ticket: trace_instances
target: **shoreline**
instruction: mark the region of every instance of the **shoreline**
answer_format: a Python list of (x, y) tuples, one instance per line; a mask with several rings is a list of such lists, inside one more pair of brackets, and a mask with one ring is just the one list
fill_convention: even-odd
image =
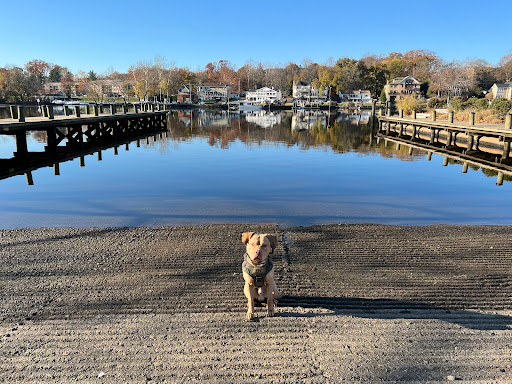
[[(512, 344), (512, 287), (509, 268), (512, 257), (512, 227), (507, 225), (450, 225), (404, 226), (373, 224), (339, 224), (281, 228), (276, 225), (214, 224), (182, 226), (95, 228), (29, 228), (0, 231), (0, 284), (3, 294), (0, 299), (0, 382), (191, 382), (333, 382), (446, 381), (450, 376), (467, 382), (512, 381), (512, 357), (506, 352)], [(248, 230), (278, 234), (279, 245), (272, 256), (278, 288), (283, 292), (275, 318), (266, 318), (264, 308), (257, 309), (257, 322), (244, 322), (246, 307), (240, 266), (244, 249), (240, 234)]]

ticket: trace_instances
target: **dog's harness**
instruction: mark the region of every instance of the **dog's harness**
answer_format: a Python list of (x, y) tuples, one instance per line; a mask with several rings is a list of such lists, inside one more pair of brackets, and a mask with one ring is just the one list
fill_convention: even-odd
[(266, 263), (260, 266), (255, 266), (247, 261), (249, 257), (247, 253), (244, 254), (244, 261), (242, 265), (242, 271), (246, 273), (251, 276), (254, 281), (255, 287), (264, 287), (264, 279), (267, 274), (272, 270), (273, 264), (270, 258), (271, 257), (267, 258)]

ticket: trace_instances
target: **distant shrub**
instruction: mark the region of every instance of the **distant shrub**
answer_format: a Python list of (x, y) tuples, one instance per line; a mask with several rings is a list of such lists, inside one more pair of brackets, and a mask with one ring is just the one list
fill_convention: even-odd
[(427, 103), (428, 109), (432, 109), (441, 108), (446, 106), (446, 99), (439, 99), (436, 97), (431, 97)]
[(465, 104), (465, 108), (471, 107), (475, 108), (479, 110), (484, 110), (488, 108), (489, 106), (489, 101), (484, 98), (471, 97), (463, 104)]
[(454, 115), (454, 121), (463, 121), (467, 122), (469, 119), (470, 112), (475, 112), (475, 123), (503, 124), (503, 120), (499, 116), (495, 115), (491, 109), (482, 110), (478, 110), (474, 108), (468, 108), (468, 109), (461, 111), (456, 112)]
[(397, 108), (403, 110), (405, 115), (409, 115), (414, 111), (418, 111), (420, 107), (418, 100), (415, 97), (411, 96), (407, 96), (400, 98), (397, 102)]
[(495, 113), (501, 116), (506, 114), (509, 113), (512, 107), (512, 103), (510, 101), (503, 98), (495, 98), (492, 102), (491, 104), (491, 108), (494, 112)]
[(455, 97), (451, 100), (450, 105), (454, 111), (463, 111), (465, 108), (466, 104), (464, 100), (462, 98), (458, 97)]

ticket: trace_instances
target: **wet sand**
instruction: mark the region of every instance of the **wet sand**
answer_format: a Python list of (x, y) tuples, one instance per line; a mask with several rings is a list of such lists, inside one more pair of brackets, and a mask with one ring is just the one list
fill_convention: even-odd
[[(213, 225), (151, 228), (70, 228), (0, 230), (0, 382), (77, 382), (100, 383), (139, 382), (277, 383), (398, 382), (443, 382), (451, 380), (470, 382), (512, 382), (512, 226), (393, 226), (356, 224), (285, 228), (269, 225)], [(246, 323), (241, 266), (244, 249), (240, 234), (248, 230), (278, 234), (279, 246), (273, 256), (277, 282), (284, 295), (274, 318), (265, 317), (265, 308), (257, 308), (258, 321)]]

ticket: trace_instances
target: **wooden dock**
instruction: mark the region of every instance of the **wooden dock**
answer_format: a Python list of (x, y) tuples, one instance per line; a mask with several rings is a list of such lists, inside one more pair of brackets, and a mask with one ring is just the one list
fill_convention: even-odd
[(463, 152), (477, 151), (481, 150), (480, 145), (483, 142), (491, 143), (495, 146), (500, 148), (500, 155), (497, 161), (502, 162), (507, 162), (510, 158), (510, 154), (512, 138), (511, 120), (508, 114), (505, 125), (485, 124), (475, 123), (473, 119), (466, 123), (453, 121), (453, 114), (449, 115), (449, 120), (437, 120), (435, 112), (430, 119), (424, 118), (415, 118), (415, 114), (410, 118), (404, 118), (402, 113), (398, 116), (379, 116), (379, 132), (385, 132), (386, 135), (394, 135), (398, 137), (408, 137), (412, 141), (421, 140), (426, 135), (428, 135), (428, 144), (447, 148), (464, 147)]
[[(28, 184), (33, 184), (32, 177), (30, 172), (35, 169), (47, 166), (54, 166), (56, 175), (59, 174), (58, 163), (80, 157), (82, 167), (85, 155), (98, 152), (98, 159), (101, 160), (101, 151), (108, 148), (114, 147), (116, 152), (118, 146), (123, 144), (127, 145), (132, 141), (139, 141), (167, 131), (167, 111), (148, 107), (141, 111), (135, 105), (134, 112), (129, 112), (125, 107), (121, 113), (117, 113), (116, 107), (110, 107), (105, 114), (98, 105), (92, 110), (86, 109), (83, 115), (77, 105), (73, 114), (54, 116), (52, 107), (43, 117), (23, 117), (23, 111), (18, 109), (16, 118), (0, 120), (0, 135), (10, 135), (16, 137), (16, 149), (12, 158), (0, 159), (0, 179), (22, 174), (26, 174)], [(29, 151), (27, 143), (27, 132), (42, 131), (46, 133), (46, 145), (43, 152)]]

